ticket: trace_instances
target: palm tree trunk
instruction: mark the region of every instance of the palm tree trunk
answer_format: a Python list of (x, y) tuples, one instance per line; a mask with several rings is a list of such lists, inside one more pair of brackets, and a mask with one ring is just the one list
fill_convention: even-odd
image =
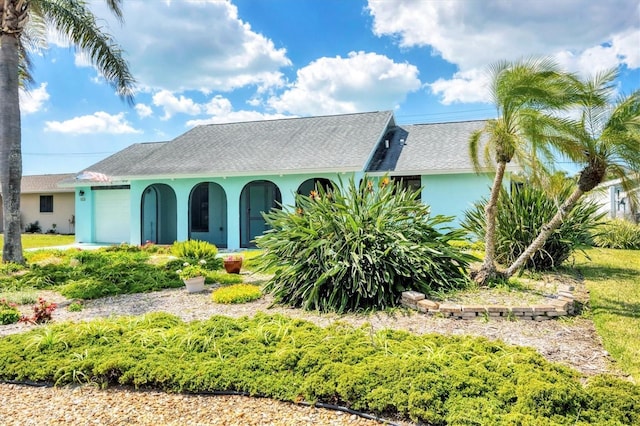
[(21, 138), (21, 126), (19, 100), (19, 68), (18, 41), (15, 34), (0, 33), (0, 187), (2, 195), (3, 207), (4, 242), (3, 249), (3, 262), (13, 262), (24, 263), (21, 240), (20, 198), (22, 171)]
[(560, 207), (557, 212), (551, 220), (543, 226), (539, 234), (518, 258), (503, 273), (506, 278), (510, 277), (524, 266), (528, 259), (536, 253), (545, 243), (549, 237), (562, 223), (565, 218), (571, 211), (581, 197), (585, 192), (581, 189), (578, 186), (574, 191)]
[(472, 277), (479, 285), (485, 285), (490, 280), (496, 277), (497, 271), (495, 264), (495, 240), (497, 208), (497, 204), (506, 168), (506, 162), (498, 162), (491, 190), (490, 197), (485, 207), (486, 226), (485, 233), (485, 254), (483, 263), (480, 269), (472, 273)]

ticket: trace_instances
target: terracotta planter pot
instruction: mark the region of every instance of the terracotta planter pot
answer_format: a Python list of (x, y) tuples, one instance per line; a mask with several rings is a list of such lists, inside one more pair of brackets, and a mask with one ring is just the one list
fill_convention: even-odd
[(240, 260), (224, 260), (224, 267), (227, 272), (228, 273), (239, 274), (241, 269), (242, 263), (242, 259), (238, 259)]
[(182, 280), (185, 284), (188, 293), (196, 293), (204, 291), (205, 287), (204, 288), (205, 277), (203, 276), (198, 276), (200, 277), (196, 277), (188, 279)]

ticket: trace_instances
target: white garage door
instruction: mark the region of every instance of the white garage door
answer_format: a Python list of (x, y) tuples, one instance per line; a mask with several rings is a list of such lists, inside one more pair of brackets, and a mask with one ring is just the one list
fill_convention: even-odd
[(127, 189), (119, 189), (115, 190), (94, 190), (95, 222), (95, 242), (100, 243), (115, 243), (130, 242), (130, 191)]

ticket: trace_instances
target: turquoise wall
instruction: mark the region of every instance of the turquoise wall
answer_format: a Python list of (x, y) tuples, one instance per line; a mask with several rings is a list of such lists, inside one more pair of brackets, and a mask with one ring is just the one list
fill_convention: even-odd
[[(339, 176), (346, 185), (352, 175), (357, 182), (365, 174), (361, 173), (319, 174), (276, 175), (259, 177), (197, 178), (142, 180), (131, 182), (130, 244), (141, 245), (141, 205), (143, 191), (150, 185), (162, 183), (171, 187), (175, 193), (177, 210), (176, 215), (177, 225), (175, 238), (179, 241), (187, 240), (189, 235), (189, 197), (193, 188), (203, 182), (213, 182), (218, 184), (225, 190), (227, 202), (227, 249), (240, 249), (240, 199), (243, 188), (253, 180), (269, 180), (280, 188), (283, 206), (293, 206), (295, 202), (295, 194), (299, 186), (308, 179), (317, 178), (327, 178), (337, 183)], [(432, 214), (440, 214), (457, 217), (453, 225), (459, 224), (465, 210), (469, 208), (473, 202), (488, 194), (491, 183), (491, 175), (478, 175), (468, 174), (426, 175), (422, 177), (422, 201), (431, 206)], [(76, 187), (76, 242), (93, 242), (94, 234), (92, 192), (89, 187)], [(78, 194), (81, 190), (86, 191), (83, 197)]]
[[(75, 209), (76, 213), (75, 236), (75, 241), (81, 243), (87, 243), (94, 242), (93, 225), (93, 193), (88, 185), (87, 187), (76, 187), (75, 192)], [(83, 195), (79, 194), (83, 191)]]
[[(141, 244), (141, 199), (143, 191), (150, 185), (160, 183), (167, 184), (175, 191), (177, 208), (177, 240), (182, 241), (188, 239), (189, 231), (189, 197), (193, 188), (203, 182), (215, 182), (225, 190), (227, 201), (227, 248), (232, 249), (240, 249), (240, 198), (243, 188), (249, 183), (256, 180), (267, 180), (274, 183), (280, 189), (283, 205), (292, 206), (295, 202), (295, 194), (298, 188), (305, 180), (313, 178), (326, 178), (338, 182), (338, 174), (326, 174), (275, 175), (260, 177), (198, 178), (143, 180), (131, 182), (131, 244), (137, 245)], [(342, 180), (348, 180), (352, 174), (341, 174)], [(84, 217), (93, 217), (92, 213)], [(194, 232), (193, 238), (198, 237)]]
[(457, 226), (464, 217), (463, 213), (470, 208), (473, 203), (483, 197), (488, 197), (490, 193), (490, 189), (492, 182), (492, 177), (485, 174), (478, 175), (474, 174), (449, 174), (445, 175), (423, 175), (421, 179), (423, 188), (422, 195), (422, 199), (423, 203), (430, 205), (432, 214), (437, 215), (456, 216), (453, 225)]

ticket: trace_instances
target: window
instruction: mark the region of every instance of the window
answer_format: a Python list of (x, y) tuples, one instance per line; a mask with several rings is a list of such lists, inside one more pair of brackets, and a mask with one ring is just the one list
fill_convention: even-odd
[(191, 198), (191, 230), (195, 232), (209, 232), (209, 183), (204, 183), (199, 185), (193, 190)]
[[(393, 176), (392, 179), (394, 182), (402, 188), (408, 191), (418, 191), (421, 187), (421, 176), (417, 175), (412, 176)], [(417, 194), (418, 199), (420, 198), (420, 194)]]
[(41, 195), (40, 198), (40, 212), (43, 213), (52, 213), (53, 211), (53, 195)]

